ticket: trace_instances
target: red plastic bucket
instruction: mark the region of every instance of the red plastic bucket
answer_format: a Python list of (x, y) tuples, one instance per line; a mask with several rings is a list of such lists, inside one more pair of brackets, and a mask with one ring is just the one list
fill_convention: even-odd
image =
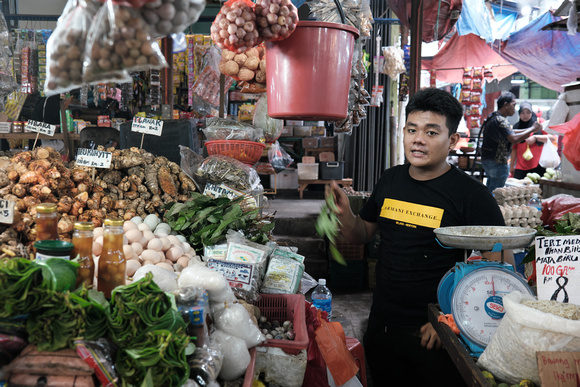
[(266, 49), (268, 113), (270, 117), (281, 119), (338, 121), (346, 118), (348, 109), (348, 99), (354, 42), (359, 36), (358, 30), (354, 27), (342, 24), (313, 21), (299, 21), (295, 30), (286, 40), (266, 42)]

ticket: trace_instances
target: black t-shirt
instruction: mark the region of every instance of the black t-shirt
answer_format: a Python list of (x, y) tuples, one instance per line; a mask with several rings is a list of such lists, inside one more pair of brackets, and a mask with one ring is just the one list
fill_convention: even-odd
[(500, 209), (487, 187), (454, 167), (444, 174), (432, 180), (420, 181), (413, 179), (409, 174), (409, 164), (389, 168), (381, 177), (367, 203), (359, 214), (363, 220), (378, 223), (381, 243), (380, 257), (376, 267), (376, 286), (371, 310), (389, 326), (394, 326), (415, 329), (428, 322), (427, 303), (437, 303), (437, 287), (442, 277), (455, 263), (464, 260), (464, 250), (444, 248), (436, 242), (434, 230), (439, 227), (470, 225), (505, 225)]
[(483, 128), (482, 159), (492, 160), (499, 164), (506, 164), (510, 156), (512, 145), (508, 138), (509, 134), (513, 133), (512, 127), (507, 118), (503, 116), (496, 111), (492, 113), (484, 123)]

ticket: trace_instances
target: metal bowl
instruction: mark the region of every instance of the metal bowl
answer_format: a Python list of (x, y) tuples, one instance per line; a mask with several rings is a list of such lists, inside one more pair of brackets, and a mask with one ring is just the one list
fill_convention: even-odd
[(535, 239), (536, 230), (531, 228), (500, 226), (455, 226), (453, 227), (442, 227), (434, 230), (437, 239), (445, 246), (466, 249), (470, 249), (486, 251), (495, 251), (499, 248), (501, 250), (513, 249), (527, 247)]

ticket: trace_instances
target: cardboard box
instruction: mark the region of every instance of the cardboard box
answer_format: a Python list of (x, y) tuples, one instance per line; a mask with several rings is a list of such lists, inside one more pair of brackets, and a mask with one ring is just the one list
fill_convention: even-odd
[(12, 122), (0, 122), (0, 133), (11, 133), (12, 126)]
[(294, 126), (293, 132), (295, 137), (311, 137), (312, 127), (308, 126)]
[(306, 156), (302, 157), (302, 163), (307, 164), (312, 164), (316, 162), (316, 160), (314, 156)]
[(318, 148), (319, 146), (319, 138), (317, 137), (309, 137), (307, 138), (303, 138), (302, 141), (302, 147), (305, 148)]
[(308, 164), (301, 163), (297, 163), (298, 171), (298, 179), (301, 180), (318, 180), (319, 172), (319, 165), (318, 163)]
[(322, 162), (334, 162), (335, 160), (335, 154), (332, 152), (321, 152), (319, 155), (319, 161)]
[(282, 131), (280, 137), (292, 137), (293, 135), (293, 126), (284, 126)]
[(285, 125), (290, 126), (304, 126), (304, 121), (296, 120), (286, 120), (285, 123)]
[(328, 148), (335, 147), (337, 143), (336, 139), (338, 138), (334, 136), (335, 137), (321, 137), (320, 140), (320, 147), (323, 148)]
[(344, 163), (336, 161), (334, 162), (320, 162), (320, 169), (319, 178), (322, 180), (342, 180), (344, 172)]
[(326, 136), (326, 128), (324, 127), (313, 127), (312, 130), (312, 135), (315, 136), (323, 137)]

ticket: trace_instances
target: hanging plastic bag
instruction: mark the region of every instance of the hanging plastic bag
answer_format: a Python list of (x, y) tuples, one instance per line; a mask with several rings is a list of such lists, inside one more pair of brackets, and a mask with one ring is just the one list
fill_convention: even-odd
[(254, 11), (255, 4), (250, 0), (228, 0), (222, 7), (215, 19), (210, 29), (212, 41), (219, 47), (228, 49), (236, 53), (242, 53), (259, 44), (261, 40), (256, 23), (256, 15)]
[(277, 140), (280, 136), (282, 132), (284, 125), (284, 121), (282, 120), (272, 118), (268, 115), (267, 106), (267, 95), (265, 94), (260, 97), (256, 103), (256, 106), (253, 118), (253, 124), (254, 126), (263, 130), (266, 142), (272, 143)]
[(183, 32), (187, 27), (195, 23), (205, 8), (206, 3), (205, 0), (183, 0), (179, 1), (169, 0), (156, 0), (147, 2), (140, 8), (140, 12), (151, 27), (151, 35), (155, 38)]
[(121, 83), (132, 81), (127, 71), (142, 71), (167, 67), (167, 63), (156, 42), (151, 39), (148, 25), (139, 12), (135, 9), (118, 5), (112, 0), (107, 0), (96, 16), (88, 34), (84, 66), (84, 80), (89, 83), (99, 83), (114, 82)]
[(523, 153), (522, 157), (527, 161), (531, 160), (533, 157), (533, 153), (531, 152), (529, 144), (527, 144), (527, 148), (525, 152)]
[(268, 151), (268, 157), (271, 164), (274, 169), (277, 173), (284, 171), (287, 167), (291, 165), (294, 160), (284, 149), (280, 146), (278, 140), (272, 144), (270, 149)]
[[(68, 11), (59, 18), (57, 25), (47, 42), (47, 75), (44, 87), (44, 93), (48, 96), (66, 92), (81, 87), (83, 83), (82, 74), (86, 39), (93, 19), (102, 4), (95, 2), (88, 2), (84, 0), (69, 0), (66, 7)], [(70, 6), (71, 3), (77, 3), (77, 6)]]
[(543, 146), (543, 147), (539, 162), (539, 165), (544, 168), (557, 168), (560, 164), (560, 158), (558, 154), (557, 149), (553, 143), (548, 140)]

